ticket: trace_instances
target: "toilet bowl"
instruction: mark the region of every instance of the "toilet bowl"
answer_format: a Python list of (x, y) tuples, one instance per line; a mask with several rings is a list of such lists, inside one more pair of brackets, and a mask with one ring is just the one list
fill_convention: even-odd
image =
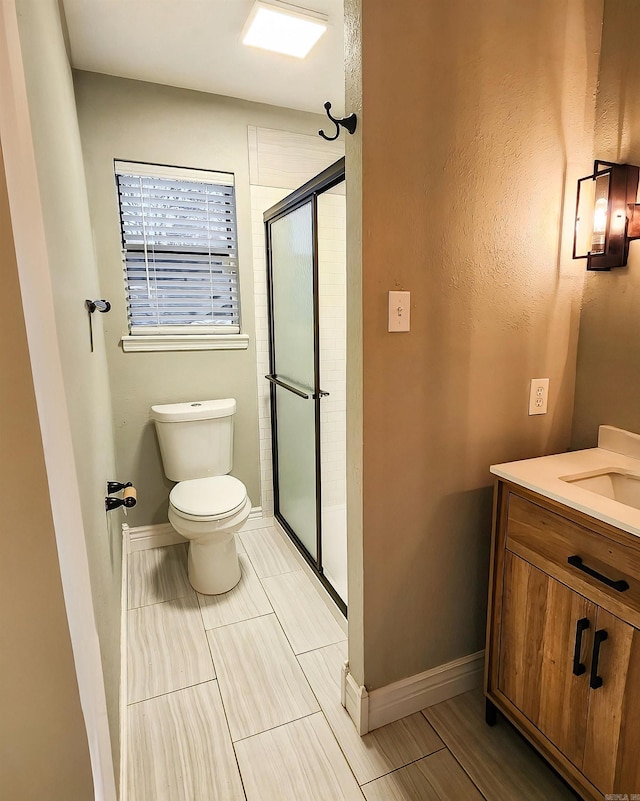
[(190, 541), (188, 559), (188, 575), (191, 585), (201, 594), (222, 594), (233, 588), (240, 580), (241, 572), (236, 549), (235, 534), (245, 523), (251, 511), (251, 505), (244, 484), (232, 476), (225, 475), (195, 479), (178, 483), (171, 492), (169, 498), (169, 521), (178, 533)]
[(176, 483), (169, 496), (169, 521), (178, 533), (189, 540), (188, 575), (191, 585), (200, 593), (213, 595), (227, 592), (237, 584), (241, 576), (234, 535), (249, 517), (251, 506), (244, 483), (229, 474), (233, 465), (233, 419), (236, 408), (235, 398), (158, 405), (151, 407), (151, 419), (155, 422), (165, 475)]

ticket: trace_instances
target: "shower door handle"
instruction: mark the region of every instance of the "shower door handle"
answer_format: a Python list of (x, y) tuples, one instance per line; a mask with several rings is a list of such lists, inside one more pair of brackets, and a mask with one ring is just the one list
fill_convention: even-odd
[(275, 375), (266, 375), (265, 378), (273, 384), (279, 386), (292, 392), (298, 396), (304, 399), (310, 399), (311, 395), (291, 385), (284, 382)]
[(265, 378), (272, 383), (290, 391), (304, 399), (310, 399), (308, 398), (318, 399), (329, 396), (331, 394), (325, 391), (319, 390), (317, 394), (310, 390), (311, 394), (310, 394), (283, 381), (275, 375), (266, 375)]

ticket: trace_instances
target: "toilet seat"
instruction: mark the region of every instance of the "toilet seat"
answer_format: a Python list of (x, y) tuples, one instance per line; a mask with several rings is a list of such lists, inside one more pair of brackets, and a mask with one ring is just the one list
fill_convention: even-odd
[(180, 517), (190, 520), (206, 522), (220, 520), (231, 516), (240, 511), (247, 501), (247, 491), (245, 485), (233, 476), (225, 475), (188, 480), (178, 483), (172, 490), (169, 497), (170, 504), (176, 514)]

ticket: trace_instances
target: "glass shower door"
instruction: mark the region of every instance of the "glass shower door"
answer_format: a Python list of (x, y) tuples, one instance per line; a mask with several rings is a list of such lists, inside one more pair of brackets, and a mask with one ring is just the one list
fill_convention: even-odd
[(310, 201), (270, 222), (271, 373), (268, 377), (272, 384), (272, 424), (274, 428), (275, 496), (276, 510), (313, 559), (317, 560), (318, 525), (317, 514), (318, 472), (317, 435), (319, 420), (317, 381), (316, 338), (314, 290), (314, 203)]
[(345, 170), (343, 158), (264, 212), (266, 235), (269, 326), (270, 387), (274, 497), (274, 516), (342, 612), (347, 615), (346, 492), (346, 315), (345, 257), (346, 227), (344, 186)]

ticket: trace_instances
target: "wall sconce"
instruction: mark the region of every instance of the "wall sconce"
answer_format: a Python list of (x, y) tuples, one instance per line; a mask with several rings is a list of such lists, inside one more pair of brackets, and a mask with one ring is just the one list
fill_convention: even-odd
[(640, 206), (637, 201), (640, 168), (627, 164), (618, 164), (595, 160), (594, 173), (578, 181), (578, 187), (573, 254), (574, 259), (587, 258), (587, 270), (604, 271), (627, 265), (629, 240), (640, 238)]

